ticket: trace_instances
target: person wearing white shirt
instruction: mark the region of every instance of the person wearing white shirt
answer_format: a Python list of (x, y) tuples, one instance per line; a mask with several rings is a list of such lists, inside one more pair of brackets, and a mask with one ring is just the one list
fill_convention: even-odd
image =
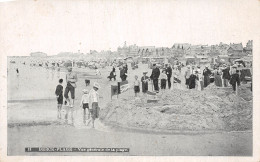
[(87, 89), (84, 89), (83, 92), (84, 93), (81, 100), (80, 107), (82, 107), (84, 112), (83, 113), (83, 123), (86, 124), (86, 109), (88, 109), (88, 118), (87, 119), (91, 118), (90, 117), (89, 106), (89, 93)]
[[(94, 125), (95, 119), (99, 117), (99, 111), (100, 109), (98, 105), (99, 99), (98, 89), (100, 89), (100, 85), (99, 84), (95, 82), (93, 86), (93, 89), (90, 90), (89, 95), (89, 106), (90, 104), (89, 110), (91, 115), (92, 123), (92, 128), (94, 128)], [(88, 122), (87, 126), (89, 124)]]

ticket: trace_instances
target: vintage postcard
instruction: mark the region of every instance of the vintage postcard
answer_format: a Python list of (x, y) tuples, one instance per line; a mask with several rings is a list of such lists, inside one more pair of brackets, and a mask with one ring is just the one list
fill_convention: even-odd
[(37, 159), (41, 161), (79, 161), (83, 160), (152, 161), (158, 160), (165, 161), (259, 161), (259, 111), (257, 106), (259, 58), (260, 1), (252, 0), (200, 1), (184, 0), (118, 1), (120, 0), (96, 1), (23, 0), (21, 1), (4, 1), (0, 3), (1, 99), (1, 142), (0, 161), (29, 161)]

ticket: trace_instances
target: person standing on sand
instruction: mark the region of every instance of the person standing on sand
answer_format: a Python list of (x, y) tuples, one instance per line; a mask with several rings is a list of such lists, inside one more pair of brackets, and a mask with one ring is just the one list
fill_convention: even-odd
[(223, 65), (224, 67), (222, 71), (223, 85), (225, 87), (229, 86), (228, 85), (228, 83), (230, 79), (230, 75), (229, 70), (230, 72), (230, 67), (225, 64)]
[(99, 100), (99, 93), (97, 92), (100, 88), (100, 85), (99, 84), (95, 82), (93, 86), (93, 89), (90, 90), (89, 95), (89, 103), (90, 107), (89, 108), (91, 116), (91, 120), (89, 121), (87, 125), (89, 125), (90, 122), (92, 122), (92, 128), (95, 128), (95, 119), (98, 118), (99, 118), (99, 111), (100, 109), (98, 104)]
[[(75, 93), (76, 83), (78, 79), (77, 76), (78, 75), (74, 72), (72, 72), (72, 66), (68, 66), (68, 73), (66, 75), (66, 79), (67, 85), (65, 89), (64, 97), (66, 98), (65, 105), (70, 105), (70, 106), (72, 109), (74, 105)], [(71, 102), (68, 95), (69, 91), (71, 95), (71, 100), (72, 100)]]
[(16, 72), (17, 78), (19, 76), (19, 72), (18, 68), (16, 68)]
[(238, 71), (237, 69), (235, 73), (231, 75), (230, 83), (232, 86), (234, 91), (236, 91), (236, 87), (237, 89), (236, 85), (239, 86), (240, 86), (239, 69)]
[[(83, 93), (84, 93), (81, 100), (80, 107), (84, 108), (83, 109), (83, 123), (86, 124), (86, 119), (88, 119), (90, 118), (89, 105), (89, 93), (87, 89), (83, 89)], [(88, 117), (86, 118), (86, 109), (88, 109)]]
[(221, 71), (219, 67), (217, 67), (214, 72), (214, 81), (216, 86), (221, 87), (222, 87), (222, 79), (221, 77), (222, 73), (222, 69)]
[(137, 97), (140, 91), (140, 80), (139, 82), (138, 77), (139, 76), (135, 75), (134, 87), (135, 97)]
[(56, 91), (55, 92), (58, 104), (57, 107), (58, 109), (57, 114), (57, 118), (60, 119), (61, 119), (61, 112), (63, 101), (63, 89), (62, 82), (63, 84), (63, 79), (59, 79), (59, 83), (56, 88)]
[(165, 90), (166, 88), (166, 84), (167, 76), (165, 72), (166, 72), (164, 69), (160, 75), (161, 87), (162, 90)]
[(119, 69), (120, 69), (120, 77), (122, 81), (122, 82), (126, 80), (127, 77), (126, 74), (125, 70), (121, 65)]
[(187, 70), (185, 72), (185, 77), (184, 75), (186, 82), (185, 83), (187, 87), (188, 88), (189, 88), (190, 78), (191, 73), (190, 68), (190, 66), (187, 66)]
[(144, 95), (147, 93), (148, 89), (148, 84), (149, 78), (150, 77), (146, 76), (147, 72), (143, 72), (143, 75), (141, 79), (142, 85), (142, 91)]
[(155, 63), (154, 65), (153, 63), (153, 68), (152, 73), (150, 77), (153, 82), (154, 86), (154, 88), (157, 94), (159, 92), (158, 79), (160, 75), (160, 70)]
[(166, 64), (166, 72), (168, 84), (168, 88), (171, 89), (171, 81), (172, 73), (172, 69), (170, 64)]
[(207, 65), (203, 71), (204, 81), (204, 87), (207, 87), (210, 83), (210, 77), (209, 77), (212, 73), (211, 72), (208, 68), (208, 67)]

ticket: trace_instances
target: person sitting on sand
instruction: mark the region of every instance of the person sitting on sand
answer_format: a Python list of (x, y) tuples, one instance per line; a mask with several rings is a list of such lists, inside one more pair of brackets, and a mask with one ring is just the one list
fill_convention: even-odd
[(116, 78), (115, 68), (113, 67), (112, 72), (111, 70), (109, 77), (108, 75), (107, 79), (108, 77), (110, 82), (112, 78), (113, 78), (115, 82)]
[(63, 101), (63, 89), (62, 82), (63, 84), (63, 79), (59, 79), (59, 83), (56, 88), (56, 91), (55, 92), (58, 104), (57, 107), (58, 109), (57, 114), (57, 118), (60, 119), (61, 119), (61, 112)]
[[(97, 92), (99, 88), (100, 90), (100, 86), (99, 84), (95, 82), (93, 86), (93, 89), (90, 90), (89, 95), (89, 103), (90, 107), (89, 108), (91, 116), (92, 128), (94, 128), (95, 119), (99, 117), (99, 111), (100, 109), (98, 104), (99, 100), (99, 93)], [(89, 124), (90, 123), (86, 124), (89, 125)]]
[(81, 100), (80, 107), (84, 108), (83, 109), (83, 123), (86, 124), (86, 109), (88, 109), (88, 115), (87, 119), (91, 118), (90, 117), (89, 106), (89, 93), (87, 89), (83, 89), (83, 93), (84, 93)]

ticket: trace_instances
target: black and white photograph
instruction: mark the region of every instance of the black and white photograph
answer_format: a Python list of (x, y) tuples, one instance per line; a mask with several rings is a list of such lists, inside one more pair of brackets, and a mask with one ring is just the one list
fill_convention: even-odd
[(51, 158), (55, 156), (108, 157), (128, 156), (137, 157), (169, 157), (189, 156), (189, 158), (204, 157), (239, 157), (250, 158), (245, 161), (256, 161), (259, 147), (254, 145), (258, 138), (255, 129), (260, 127), (253, 120), (259, 120), (258, 108), (254, 103), (258, 98), (254, 95), (260, 91), (255, 87), (258, 83), (256, 69), (259, 68), (257, 57), (259, 49), (259, 11), (260, 1), (230, 0), (211, 1), (173, 0), (126, 1), (112, 0), (104, 1), (78, 0), (74, 1), (24, 0), (20, 1), (0, 1), (0, 16), (1, 78), (3, 78), (1, 93), (1, 131), (6, 137), (1, 140), (1, 154), (4, 155), (3, 161), (9, 161), (8, 157), (47, 156)]

